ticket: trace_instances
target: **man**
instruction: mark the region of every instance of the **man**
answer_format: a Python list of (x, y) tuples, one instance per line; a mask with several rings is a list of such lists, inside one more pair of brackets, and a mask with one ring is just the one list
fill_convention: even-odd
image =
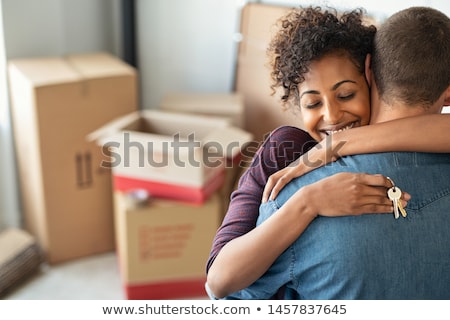
[[(450, 154), (402, 153), (396, 152), (366, 155), (351, 156), (294, 180), (283, 189), (275, 200), (261, 206), (259, 224), (265, 220), (288, 201), (295, 201), (295, 192), (301, 188), (330, 175), (341, 172), (357, 172), (380, 173), (391, 178), (396, 185), (412, 194), (407, 209), (407, 216), (396, 219), (392, 215), (375, 214), (334, 218), (316, 217), (298, 240), (283, 253), (263, 276), (249, 287), (226, 298), (233, 299), (260, 299), (269, 298), (283, 285), (294, 291), (303, 299), (450, 299), (450, 203)], [(415, 115), (440, 113), (443, 105), (449, 105), (450, 99), (450, 19), (438, 11), (430, 8), (414, 7), (399, 12), (388, 19), (377, 32), (371, 70), (367, 64), (367, 74), (371, 85), (372, 103), (371, 123), (382, 122)]]

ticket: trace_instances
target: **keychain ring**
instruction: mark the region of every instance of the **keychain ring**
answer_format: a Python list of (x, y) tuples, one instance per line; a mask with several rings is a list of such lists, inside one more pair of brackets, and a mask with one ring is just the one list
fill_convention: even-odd
[(386, 177), (390, 182), (391, 183), (393, 188), (397, 187), (396, 186), (394, 182), (390, 177)]

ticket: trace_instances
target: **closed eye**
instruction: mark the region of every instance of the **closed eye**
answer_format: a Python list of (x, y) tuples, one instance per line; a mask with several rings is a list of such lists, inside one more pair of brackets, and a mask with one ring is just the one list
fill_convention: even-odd
[(351, 94), (339, 96), (339, 99), (344, 100), (344, 101), (352, 99), (355, 95), (355, 93), (351, 93)]
[(307, 109), (313, 109), (319, 107), (321, 104), (321, 102), (315, 102), (317, 103), (306, 104), (304, 107)]

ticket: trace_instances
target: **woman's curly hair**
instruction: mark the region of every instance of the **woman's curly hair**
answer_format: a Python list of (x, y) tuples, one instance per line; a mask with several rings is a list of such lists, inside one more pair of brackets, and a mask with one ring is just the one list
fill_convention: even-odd
[(273, 95), (280, 86), (284, 90), (281, 97), (282, 105), (286, 106), (289, 101), (298, 106), (298, 85), (304, 81), (311, 62), (319, 59), (329, 53), (340, 52), (347, 53), (360, 72), (364, 74), (364, 62), (367, 54), (372, 52), (374, 36), (376, 32), (376, 27), (372, 25), (364, 25), (363, 20), (364, 13), (363, 9), (357, 9), (340, 15), (333, 9), (322, 10), (321, 7), (294, 8), (278, 21), (281, 27), (270, 43), (268, 49), (268, 55), (271, 60), (272, 67), (271, 74), (272, 83), (271, 87)]

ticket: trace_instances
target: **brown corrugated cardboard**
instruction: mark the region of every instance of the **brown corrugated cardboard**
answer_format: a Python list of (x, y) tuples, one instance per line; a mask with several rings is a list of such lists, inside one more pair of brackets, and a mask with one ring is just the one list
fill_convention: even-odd
[(30, 275), (38, 270), (43, 259), (41, 251), (34, 238), (29, 234), (26, 231), (14, 228), (4, 230), (0, 234), (0, 296), (4, 294)]
[(198, 296), (205, 296), (204, 286), (205, 280), (205, 265), (211, 246), (213, 238), (220, 222), (221, 206), (221, 200), (217, 193), (211, 196), (208, 201), (201, 205), (196, 205), (161, 199), (150, 199), (147, 205), (130, 206), (127, 193), (114, 191), (115, 205), (115, 225), (120, 271), (127, 298), (132, 299), (167, 299)]
[(35, 236), (45, 252), (48, 262), (54, 263), (114, 249), (113, 214), (110, 171), (99, 166), (103, 157), (100, 148), (93, 142), (86, 142), (86, 135), (107, 122), (137, 109), (137, 79), (136, 70), (113, 56), (103, 53), (96, 53), (54, 57), (19, 59), (9, 61), (9, 79), (11, 95), (13, 125), (21, 192), (22, 207), (26, 229)]
[(284, 15), (291, 7), (277, 6), (255, 3), (249, 3), (243, 7), (241, 18), (241, 29), (242, 40), (239, 45), (239, 49), (237, 65), (235, 91), (244, 97), (245, 109), (245, 129), (252, 133), (257, 140), (261, 141), (265, 135), (280, 125), (290, 125), (302, 128), (303, 124), (301, 119), (300, 114), (294, 114), (291, 110), (283, 111), (281, 107), (279, 93), (273, 96), (271, 95), (270, 82), (270, 73), (266, 51), (273, 34), (276, 21)]
[(134, 188), (143, 188), (147, 190), (154, 196), (180, 200), (197, 203), (203, 203), (208, 196), (220, 188), (224, 181), (225, 159), (234, 159), (240, 156), (242, 146), (252, 139), (252, 135), (244, 130), (231, 126), (229, 120), (225, 118), (173, 112), (152, 110), (138, 111), (114, 120), (89, 135), (88, 139), (95, 140), (102, 146), (110, 148), (110, 161), (106, 165), (112, 167), (115, 189), (124, 191)]
[(160, 104), (160, 110), (191, 113), (198, 114), (226, 117), (230, 119), (232, 125), (243, 129), (245, 125), (245, 114), (243, 98), (241, 94), (237, 93), (188, 93), (174, 92), (164, 96)]

